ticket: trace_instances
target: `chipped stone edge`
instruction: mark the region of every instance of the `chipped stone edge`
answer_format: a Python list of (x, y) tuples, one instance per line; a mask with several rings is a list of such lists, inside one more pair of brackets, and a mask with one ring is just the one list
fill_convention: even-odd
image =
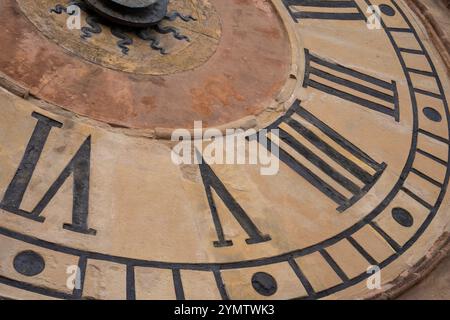
[(426, 277), (431, 274), (440, 263), (445, 258), (450, 254), (450, 232), (446, 232), (438, 238), (438, 239), (428, 251), (426, 255), (420, 259), (417, 263), (407, 270), (406, 270), (395, 279), (382, 287), (384, 291), (363, 297), (364, 300), (392, 300), (398, 297), (422, 281)]
[(11, 93), (24, 99), (28, 99), (30, 94), (30, 90), (26, 88), (6, 75), (1, 72), (0, 73), (0, 87), (2, 87)]
[[(432, 273), (435, 269), (444, 259), (450, 255), (450, 232), (445, 232), (434, 244), (429, 250), (427, 254), (423, 257), (413, 266), (410, 269), (406, 270), (395, 279), (389, 283), (385, 285), (385, 289), (383, 292), (365, 296), (363, 299), (370, 300), (391, 300), (398, 297), (419, 283), (425, 278)], [(440, 55), (447, 69), (447, 74), (450, 75), (450, 39), (446, 38), (443, 31), (429, 9), (423, 4), (421, 0), (403, 0), (413, 13), (418, 17), (425, 28), (427, 33)]]
[[(450, 75), (450, 40), (445, 33), (437, 21), (429, 8), (420, 0), (403, 0), (415, 15), (419, 18), (421, 22), (424, 26), (433, 44), (436, 48), (444, 63), (447, 69), (447, 75)], [(449, 13), (450, 15), (450, 8)]]

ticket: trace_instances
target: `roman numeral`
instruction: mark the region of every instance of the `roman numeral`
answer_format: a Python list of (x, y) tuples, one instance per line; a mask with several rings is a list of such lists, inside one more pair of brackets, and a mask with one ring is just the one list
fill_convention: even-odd
[[(270, 127), (270, 131), (277, 128), (280, 142), (280, 146), (278, 154), (279, 159), (338, 205), (337, 211), (342, 212), (359, 200), (370, 189), (380, 176), (386, 167), (384, 163), (379, 163), (301, 106), (297, 100), (287, 113)], [(303, 160), (298, 160), (300, 155)], [(270, 136), (267, 137), (270, 143)]]
[(249, 237), (246, 241), (247, 244), (255, 244), (270, 241), (271, 237), (268, 235), (263, 235), (244, 210), (228, 191), (224, 185), (211, 168), (201, 157), (201, 156), (197, 150), (196, 152), (198, 159), (201, 159), (200, 170), (204, 186), (215, 228), (219, 240), (213, 242), (215, 247), (223, 247), (232, 246), (233, 244), (232, 240), (226, 240), (223, 229), (213, 196), (212, 189), (213, 189), (226, 206), (236, 220)]
[(38, 120), (32, 135), (27, 146), (21, 162), (0, 203), (0, 208), (12, 213), (40, 222), (44, 222), (45, 218), (40, 215), (70, 175), (73, 175), (73, 193), (72, 222), (63, 225), (64, 229), (79, 233), (95, 235), (96, 231), (88, 228), (89, 196), (90, 168), (91, 138), (89, 137), (85, 140), (77, 152), (45, 194), (33, 210), (30, 212), (25, 211), (20, 208), (24, 196), (39, 160), (49, 135), (52, 128), (61, 128), (62, 124), (37, 113), (31, 115)]
[(310, 87), (354, 103), (366, 108), (376, 111), (394, 118), (398, 123), (399, 119), (399, 106), (396, 82), (394, 81), (388, 82), (340, 65), (325, 60), (312, 54), (306, 48), (305, 52), (306, 64), (305, 72), (304, 87)]
[(366, 20), (365, 16), (354, 0), (333, 1), (325, 0), (282, 0), (294, 21), (297, 22), (302, 19), (311, 19), (334, 20)]

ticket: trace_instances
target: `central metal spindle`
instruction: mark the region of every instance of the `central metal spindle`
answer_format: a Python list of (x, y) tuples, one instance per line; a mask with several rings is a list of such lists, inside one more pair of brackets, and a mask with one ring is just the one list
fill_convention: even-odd
[(164, 19), (165, 15), (167, 14), (168, 0), (85, 0), (88, 6), (89, 6), (104, 18), (114, 23), (132, 27), (145, 27), (157, 24)]

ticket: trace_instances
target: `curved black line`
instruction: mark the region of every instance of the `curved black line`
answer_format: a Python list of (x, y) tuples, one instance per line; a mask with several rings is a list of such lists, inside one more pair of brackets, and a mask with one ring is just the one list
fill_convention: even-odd
[(114, 26), (110, 28), (112, 35), (113, 35), (121, 40), (118, 40), (116, 44), (121, 50), (124, 55), (128, 54), (130, 50), (129, 46), (133, 44), (133, 39), (126, 34), (122, 28), (115, 26)]

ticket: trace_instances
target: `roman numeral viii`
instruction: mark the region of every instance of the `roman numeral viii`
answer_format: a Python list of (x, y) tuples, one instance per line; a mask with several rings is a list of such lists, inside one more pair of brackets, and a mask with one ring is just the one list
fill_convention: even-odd
[(305, 57), (306, 61), (304, 87), (310, 87), (357, 104), (361, 106), (392, 117), (395, 121), (399, 122), (399, 106), (396, 82), (394, 81), (388, 82), (343, 66), (338, 64), (333, 63), (312, 54), (307, 50), (305, 50)]
[(286, 114), (269, 127), (271, 133), (268, 137), (270, 143), (273, 128), (277, 129), (280, 143), (278, 153), (279, 159), (313, 186), (338, 205), (337, 210), (342, 212), (356, 202), (370, 189), (380, 176), (386, 167), (385, 163), (379, 163), (330, 127), (301, 106), (299, 101), (296, 101)]
[(95, 235), (96, 231), (88, 227), (89, 194), (91, 142), (90, 136), (86, 139), (71, 160), (31, 212), (20, 209), (25, 194), (49, 135), (52, 128), (61, 128), (63, 124), (37, 113), (31, 114), (38, 121), (27, 146), (21, 162), (0, 203), (0, 208), (9, 212), (40, 222), (44, 222), (45, 218), (40, 215), (62, 186), (69, 176), (73, 175), (73, 193), (72, 216), (72, 222), (64, 224), (63, 228), (70, 231), (79, 233)]

